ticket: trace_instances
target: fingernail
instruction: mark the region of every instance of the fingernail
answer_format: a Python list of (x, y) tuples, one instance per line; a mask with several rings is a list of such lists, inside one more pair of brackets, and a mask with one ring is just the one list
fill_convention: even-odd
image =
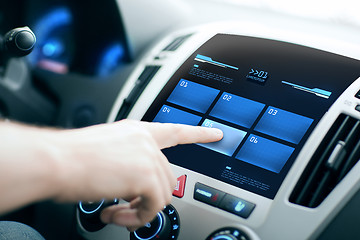
[(133, 232), (137, 230), (139, 228), (133, 227), (127, 227), (127, 229), (129, 232)]
[(223, 131), (217, 128), (211, 128), (215, 135), (219, 136), (223, 136)]

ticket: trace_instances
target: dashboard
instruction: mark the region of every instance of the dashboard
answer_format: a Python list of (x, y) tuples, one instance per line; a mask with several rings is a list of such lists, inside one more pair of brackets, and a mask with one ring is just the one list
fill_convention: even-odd
[(166, 207), (150, 224), (132, 234), (119, 227), (95, 223), (96, 215), (104, 207), (119, 202), (80, 203), (77, 214), (79, 231), (88, 239), (116, 238), (131, 239), (318, 239), (329, 222), (355, 193), (358, 180), (357, 171), (360, 154), (357, 144), (359, 137), (358, 105), (360, 60), (301, 44), (298, 39), (287, 41), (276, 40), (243, 33), (237, 22), (222, 22), (187, 29), (171, 34), (152, 49), (135, 71), (119, 94), (108, 120), (110, 122), (126, 118), (157, 122), (176, 123), (220, 128), (224, 133), (224, 138), (217, 143), (182, 145), (163, 150), (178, 177), (178, 185), (175, 190), (172, 204)]
[(37, 228), (48, 239), (94, 240), (99, 239), (180, 239), (228, 240), (289, 239), (354, 239), (360, 235), (356, 224), (360, 219), (358, 204), (360, 200), (359, 184), (360, 132), (360, 37), (355, 26), (301, 18), (215, 0), (180, 1), (106, 0), (100, 2), (92, 0), (85, 3), (78, 1), (37, 0), (0, 3), (0, 32), (3, 36), (8, 30), (18, 26), (30, 26), (37, 38), (37, 44), (32, 53), (24, 58), (13, 59), (1, 67), (0, 88), (0, 113), (2, 117), (28, 123), (65, 128), (75, 128), (127, 118), (153, 122), (179, 123), (219, 128), (224, 132), (224, 139), (215, 143), (182, 145), (163, 150), (178, 180), (171, 205), (166, 206), (152, 221), (132, 234), (122, 227), (103, 224), (99, 218), (100, 211), (110, 205), (122, 203), (122, 198), (65, 205), (48, 202), (35, 205), (3, 218), (24, 222)]

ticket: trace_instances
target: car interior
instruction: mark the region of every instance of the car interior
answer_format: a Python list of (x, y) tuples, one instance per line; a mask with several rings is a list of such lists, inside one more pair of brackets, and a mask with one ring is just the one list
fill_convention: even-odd
[(101, 223), (100, 212), (106, 207), (124, 202), (124, 199), (105, 199), (99, 202), (58, 203), (50, 200), (33, 204), (1, 216), (0, 220), (18, 221), (33, 227), (47, 239), (94, 240), (127, 240), (170, 239), (187, 240), (358, 239), (360, 235), (360, 162), (360, 24), (359, 3), (355, 0), (334, 1), (234, 0), (107, 0), (100, 1), (40, 0), (26, 1), (15, 0), (0, 2), (0, 115), (2, 119), (40, 126), (70, 129), (130, 119), (152, 122), (176, 123), (222, 129), (224, 136), (220, 142), (179, 145), (163, 150), (177, 179), (171, 204), (164, 207), (151, 222), (131, 233), (125, 227)]

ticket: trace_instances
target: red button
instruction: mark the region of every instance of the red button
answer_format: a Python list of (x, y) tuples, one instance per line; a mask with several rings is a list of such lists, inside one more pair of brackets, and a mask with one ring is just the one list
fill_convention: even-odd
[(177, 178), (177, 183), (175, 189), (174, 187), (173, 195), (177, 197), (182, 198), (184, 195), (185, 186), (186, 182), (186, 175), (183, 175)]

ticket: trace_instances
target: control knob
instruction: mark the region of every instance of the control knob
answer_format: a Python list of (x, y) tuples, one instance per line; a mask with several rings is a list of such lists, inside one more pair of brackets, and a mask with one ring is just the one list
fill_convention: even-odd
[(161, 212), (157, 213), (156, 217), (152, 221), (148, 223), (143, 227), (142, 227), (130, 234), (130, 240), (149, 240), (153, 239), (160, 240), (177, 239), (178, 234), (180, 225), (178, 213), (172, 205), (167, 205)]
[(100, 215), (102, 210), (110, 206), (118, 203), (118, 202), (117, 198), (112, 201), (107, 201), (103, 200), (99, 202), (80, 202), (78, 205), (79, 220), (81, 224), (84, 229), (90, 232), (94, 232), (99, 230), (106, 226), (100, 219)]
[(250, 240), (250, 239), (247, 234), (246, 235), (243, 231), (236, 228), (230, 227), (225, 227), (227, 228), (222, 228), (217, 230), (210, 235), (210, 236), (205, 239), (207, 240)]
[(26, 26), (27, 27), (21, 27), (13, 29), (6, 33), (2, 40), (1, 38), (0, 45), (0, 54), (2, 62), (5, 63), (9, 58), (14, 57), (22, 57), (28, 55), (32, 51), (34, 47), (36, 42), (36, 38), (34, 33), (32, 32), (30, 28)]
[(239, 239), (229, 234), (222, 234), (220, 235), (219, 235), (210, 239), (214, 240), (237, 240)]

